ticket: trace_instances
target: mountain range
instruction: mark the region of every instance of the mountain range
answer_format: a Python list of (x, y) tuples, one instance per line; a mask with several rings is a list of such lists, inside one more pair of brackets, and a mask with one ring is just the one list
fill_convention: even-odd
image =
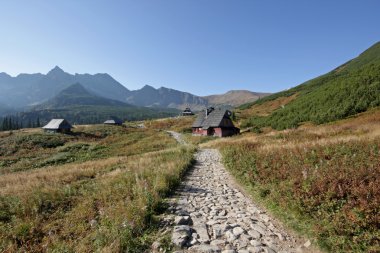
[(97, 96), (137, 106), (150, 107), (183, 109), (190, 106), (193, 110), (199, 110), (210, 105), (225, 105), (234, 106), (253, 101), (261, 97), (268, 95), (267, 93), (256, 93), (248, 91), (234, 91), (221, 95), (209, 96), (203, 97), (180, 91), (163, 87), (156, 89), (152, 86), (146, 85), (142, 88), (137, 90), (130, 90), (106, 73), (90, 75), (91, 74), (69, 74), (56, 66), (45, 75), (40, 73), (34, 74), (23, 74), (13, 77), (5, 73), (0, 73), (0, 111), (6, 111), (10, 109), (19, 109), (23, 110), (45, 103), (73, 84), (79, 84), (90, 93)]

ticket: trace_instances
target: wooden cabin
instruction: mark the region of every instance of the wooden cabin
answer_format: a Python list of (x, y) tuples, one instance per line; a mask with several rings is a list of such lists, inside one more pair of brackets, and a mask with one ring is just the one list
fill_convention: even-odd
[(240, 129), (234, 126), (231, 118), (232, 114), (231, 111), (222, 109), (216, 109), (212, 107), (200, 113), (195, 121), (192, 126), (192, 131), (193, 135), (208, 136), (212, 136), (225, 137), (235, 135), (240, 133)]
[(182, 112), (182, 116), (191, 116), (195, 114), (191, 111), (191, 109), (190, 108), (184, 108), (186, 109)]
[(42, 130), (43, 128), (45, 132), (56, 133), (70, 133), (73, 127), (69, 122), (64, 119), (52, 119), (48, 124), (42, 127)]

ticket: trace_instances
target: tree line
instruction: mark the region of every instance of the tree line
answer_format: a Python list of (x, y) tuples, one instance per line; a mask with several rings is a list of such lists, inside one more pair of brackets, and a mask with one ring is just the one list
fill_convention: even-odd
[(0, 130), (3, 131), (16, 130), (24, 128), (30, 128), (41, 127), (41, 125), (39, 117), (38, 117), (34, 120), (30, 118), (26, 120), (24, 120), (17, 116), (6, 116), (2, 118), (0, 118)]

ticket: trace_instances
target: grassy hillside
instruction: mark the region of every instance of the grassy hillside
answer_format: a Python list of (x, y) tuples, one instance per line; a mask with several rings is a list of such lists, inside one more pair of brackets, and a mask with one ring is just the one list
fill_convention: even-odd
[(270, 132), (259, 134), (247, 133), (237, 137), (216, 140), (203, 145), (207, 147), (216, 147), (221, 149), (225, 165), (229, 170), (248, 191), (256, 201), (268, 208), (275, 216), (302, 234), (306, 234), (315, 239), (320, 246), (329, 252), (380, 252), (380, 193), (379, 189), (380, 181), (380, 109), (366, 112), (354, 117), (336, 122), (317, 126), (305, 125), (296, 129)]
[(202, 97), (207, 100), (209, 105), (213, 105), (214, 106), (219, 105), (223, 105), (238, 106), (242, 104), (255, 101), (260, 98), (263, 97), (270, 95), (270, 93), (261, 93), (253, 92), (245, 90), (231, 90), (226, 93), (218, 95), (213, 95)]
[[(377, 43), (356, 58), (339, 67), (327, 74), (309, 81), (291, 89), (277, 93), (259, 100), (254, 103), (244, 105), (240, 107), (243, 115), (242, 122), (242, 127), (247, 127), (251, 126), (262, 127), (269, 126), (275, 129), (284, 129), (298, 127), (300, 123), (310, 121), (317, 124), (329, 122), (347, 117), (367, 110), (380, 105), (380, 43)], [(293, 98), (280, 104), (265, 116), (251, 109), (258, 106), (265, 107), (270, 107), (274, 101), (283, 100), (288, 100), (285, 98)]]
[(160, 210), (163, 203), (163, 198), (179, 181), (184, 172), (192, 162), (194, 149), (190, 147), (181, 147), (166, 133), (153, 130), (105, 126), (82, 126), (75, 128), (74, 135), (46, 134), (36, 129), (0, 133), (0, 251), (5, 252), (97, 252), (142, 252), (149, 247), (154, 239), (156, 223), (155, 216)]

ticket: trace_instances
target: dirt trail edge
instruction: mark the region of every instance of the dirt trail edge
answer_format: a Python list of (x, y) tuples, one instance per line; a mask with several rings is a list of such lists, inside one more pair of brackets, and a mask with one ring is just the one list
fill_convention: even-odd
[[(172, 227), (171, 242), (179, 248), (176, 252), (211, 252), (233, 253), (268, 252), (272, 253), (281, 252), (308, 252), (309, 242), (304, 245), (296, 243), (296, 239), (285, 231), (264, 212), (260, 209), (236, 187), (233, 179), (221, 163), (221, 155), (216, 149), (201, 149), (195, 155), (196, 163), (189, 171), (184, 180), (176, 191), (175, 198), (171, 203), (169, 209), (170, 214), (165, 218)], [(182, 144), (185, 143), (180, 134), (173, 132), (168, 132)], [(160, 252), (158, 247), (153, 246), (153, 251)]]

